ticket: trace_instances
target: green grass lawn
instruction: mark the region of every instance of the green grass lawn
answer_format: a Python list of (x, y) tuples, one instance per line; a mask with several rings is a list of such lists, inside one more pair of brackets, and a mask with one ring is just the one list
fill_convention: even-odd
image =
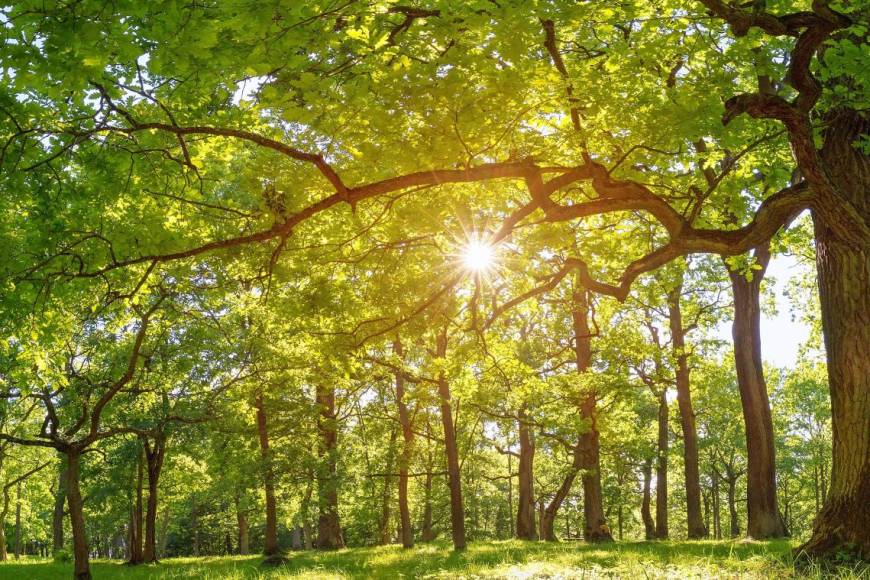
[[(95, 579), (151, 579), (190, 578), (218, 580), (316, 578), (497, 578), (537, 579), (596, 578), (775, 578), (830, 577), (813, 567), (799, 573), (791, 564), (790, 542), (632, 542), (598, 546), (569, 542), (557, 544), (504, 541), (472, 543), (464, 553), (453, 553), (447, 544), (422, 545), (406, 552), (397, 546), (346, 549), (334, 552), (291, 552), (287, 566), (274, 569), (261, 569), (259, 556), (168, 559), (157, 565), (130, 567), (115, 562), (97, 561), (92, 564)], [(72, 566), (37, 560), (0, 564), (0, 578), (7, 580), (63, 579), (71, 576)], [(838, 570), (836, 577), (870, 580), (870, 570), (853, 568)]]

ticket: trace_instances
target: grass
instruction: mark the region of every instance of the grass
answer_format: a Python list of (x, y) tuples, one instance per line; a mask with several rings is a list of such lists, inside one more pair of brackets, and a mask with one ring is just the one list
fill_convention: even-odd
[[(665, 542), (631, 542), (594, 546), (571, 542), (556, 544), (513, 541), (472, 543), (464, 553), (454, 553), (446, 543), (422, 545), (406, 551), (397, 546), (347, 549), (333, 552), (301, 552), (288, 554), (289, 564), (275, 569), (260, 568), (261, 556), (247, 556), (168, 559), (157, 565), (129, 567), (113, 561), (96, 561), (91, 564), (95, 580), (127, 579), (286, 580), (301, 578), (334, 579), (359, 578), (457, 578), (476, 579), (512, 578), (525, 580), (581, 578), (591, 580), (601, 578), (662, 579), (707, 578), (774, 578), (778, 579), (835, 577), (843, 579), (870, 580), (870, 568), (843, 568), (831, 574), (812, 567), (798, 571), (792, 566), (790, 552), (792, 545), (786, 541), (760, 542), (741, 541)], [(0, 578), (7, 580), (63, 579), (72, 576), (72, 565), (34, 559), (0, 564)]]

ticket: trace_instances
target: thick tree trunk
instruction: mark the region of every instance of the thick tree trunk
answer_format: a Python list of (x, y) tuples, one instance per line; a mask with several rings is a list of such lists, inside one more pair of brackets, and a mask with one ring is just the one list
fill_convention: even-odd
[(534, 465), (535, 444), (533, 435), (526, 420), (526, 409), (524, 405), (518, 412), (519, 446), (519, 456), (518, 479), (519, 486), (518, 505), (516, 520), (516, 537), (520, 539), (537, 540), (536, 524), (533, 465)]
[(321, 439), (319, 447), (318, 486), (319, 512), (317, 539), (314, 547), (321, 549), (336, 549), (344, 547), (338, 512), (338, 483), (337, 455), (338, 433), (336, 421), (335, 398), (335, 390), (318, 384), (316, 391), (316, 401), (319, 408), (318, 427)]
[(145, 460), (148, 477), (148, 502), (145, 507), (145, 547), (143, 556), (146, 562), (157, 562), (157, 493), (160, 480), (160, 475), (163, 470), (163, 459), (166, 453), (166, 436), (162, 433), (158, 433), (154, 438), (154, 446), (146, 438), (143, 442), (145, 449)]
[(67, 453), (67, 500), (73, 539), (74, 573), (75, 580), (91, 580), (91, 574), (89, 566), (89, 551), (87, 543), (86, 532), (83, 510), (83, 503), (80, 491), (79, 479), (80, 469), (80, 451), (72, 450)]
[(744, 420), (747, 451), (747, 490), (748, 536), (757, 539), (784, 537), (787, 533), (779, 512), (776, 493), (775, 448), (770, 406), (762, 365), (760, 327), (760, 287), (770, 256), (768, 246), (763, 246), (755, 249), (754, 256), (761, 269), (754, 271), (752, 281), (739, 273), (729, 269), (734, 301), (734, 320), (732, 328), (735, 362)]
[[(399, 421), (402, 430), (403, 446), (399, 461), (398, 495), (400, 518), (400, 534), (403, 548), (412, 548), (414, 544), (414, 538), (408, 496), (409, 473), (413, 452), (414, 433), (409, 412), (405, 398), (405, 385), (404, 378), (401, 372), (396, 372), (395, 377), (396, 397)], [(398, 336), (394, 342), (394, 352), (400, 359), (403, 355), (402, 345)]]
[(67, 484), (67, 458), (66, 454), (60, 453), (60, 457), (57, 488), (54, 498), (54, 506), (52, 518), (52, 553), (56, 552), (64, 548), (64, 522)]
[(131, 513), (129, 535), (129, 555), (128, 564), (134, 565), (143, 563), (143, 536), (142, 532), (143, 516), (143, 503), (144, 453), (141, 449), (137, 457), (136, 472), (134, 478), (134, 483), (133, 496), (131, 504)]
[(701, 497), (697, 432), (690, 390), (690, 375), (680, 301), (682, 287), (680, 284), (668, 294), (669, 318), (673, 350), (676, 361), (676, 386), (683, 438), (684, 450), (684, 470), (686, 493), (688, 539), (700, 539), (708, 536), (708, 531), (704, 525), (701, 504)]
[(643, 465), (643, 494), (641, 508), (642, 519), (644, 526), (646, 540), (651, 540), (655, 538), (655, 524), (651, 514), (651, 493), (652, 459), (646, 459)]
[(147, 471), (148, 495), (145, 518), (145, 542), (143, 556), (144, 561), (148, 563), (158, 562), (157, 549), (157, 520), (158, 498), (158, 487), (164, 461), (166, 442), (166, 437), (162, 432), (155, 435), (153, 447), (147, 438), (143, 441)]
[[(814, 220), (819, 288), (831, 399), (833, 446), (830, 486), (822, 508), (816, 519), (812, 536), (799, 550), (811, 555), (830, 555), (840, 552), (850, 552), (861, 558), (870, 559), (870, 351), (870, 251), (870, 238), (862, 247), (839, 240), (817, 212), (813, 212)], [(870, 224), (870, 158), (860, 152), (852, 145), (860, 135), (870, 132), (870, 121), (853, 111), (838, 111), (829, 121), (821, 154), (831, 179), (837, 186), (842, 196), (859, 214), (866, 224)]]
[(656, 511), (655, 534), (656, 539), (667, 539), (669, 535), (668, 520), (668, 464), (669, 442), (669, 411), (666, 391), (662, 390), (659, 396), (658, 417), (658, 431), (656, 477)]
[(267, 557), (277, 555), (279, 551), (277, 535), (277, 506), (275, 493), (274, 472), (270, 448), (267, 416), (262, 392), (258, 392), (255, 398), (254, 405), (256, 413), (257, 430), (262, 462), (262, 473), (265, 496), (266, 522), (264, 537), (264, 553)]

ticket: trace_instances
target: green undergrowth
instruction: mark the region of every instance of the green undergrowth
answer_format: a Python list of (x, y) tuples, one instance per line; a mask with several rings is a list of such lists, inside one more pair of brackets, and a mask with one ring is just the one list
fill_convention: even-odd
[[(346, 549), (332, 552), (290, 552), (287, 565), (273, 569), (261, 567), (262, 557), (246, 556), (167, 559), (156, 565), (129, 567), (117, 562), (95, 561), (92, 565), (94, 579), (188, 579), (225, 580), (318, 578), (323, 579), (367, 578), (514, 578), (518, 579), (617, 578), (671, 579), (700, 578), (834, 578), (870, 580), (868, 568), (855, 565), (831, 570), (812, 565), (796, 569), (791, 558), (791, 544), (786, 541), (760, 542), (743, 541), (661, 542), (631, 542), (595, 545), (570, 542), (555, 544), (535, 542), (501, 541), (472, 543), (464, 553), (453, 552), (446, 543), (420, 545), (409, 551), (397, 546)], [(0, 564), (0, 578), (7, 580), (64, 579), (72, 576), (72, 564), (57, 564), (42, 559)]]

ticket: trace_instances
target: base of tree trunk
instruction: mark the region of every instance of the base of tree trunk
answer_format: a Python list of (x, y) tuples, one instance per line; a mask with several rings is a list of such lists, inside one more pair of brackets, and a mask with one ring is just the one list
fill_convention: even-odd
[(266, 557), (261, 563), (261, 567), (278, 567), (286, 564), (290, 562), (290, 560), (281, 554), (275, 554)]

